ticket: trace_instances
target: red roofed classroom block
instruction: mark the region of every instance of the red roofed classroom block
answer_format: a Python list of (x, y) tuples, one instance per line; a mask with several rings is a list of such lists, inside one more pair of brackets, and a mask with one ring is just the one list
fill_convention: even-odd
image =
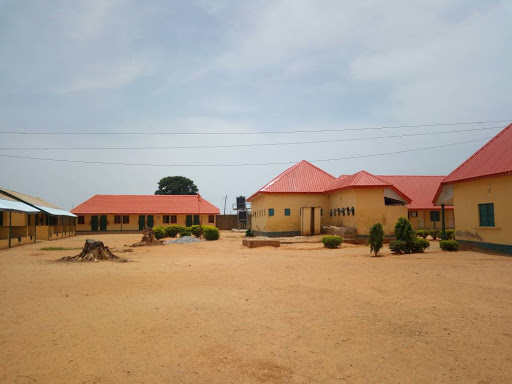
[(216, 216), (220, 213), (219, 209), (198, 195), (96, 195), (73, 209), (73, 213), (78, 216), (77, 232), (139, 231), (146, 227), (174, 225), (173, 224), (186, 226), (197, 225), (216, 225)]
[(456, 219), (455, 226), (455, 236), (457, 241), (478, 247), (512, 254), (512, 124), (510, 124), (464, 162), (445, 178), (436, 192), (433, 202), (438, 206), (453, 205)]

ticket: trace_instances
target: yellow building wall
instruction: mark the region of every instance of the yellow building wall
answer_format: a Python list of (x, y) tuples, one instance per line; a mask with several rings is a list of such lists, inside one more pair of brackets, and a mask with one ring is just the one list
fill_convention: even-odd
[[(441, 229), (442, 224), (441, 221), (436, 222), (434, 228), (434, 222), (430, 220), (430, 210), (408, 210), (417, 212), (417, 217), (408, 217), (414, 230), (421, 229)], [(445, 219), (446, 229), (454, 229), (454, 209), (449, 210), (445, 210)], [(441, 213), (439, 209), (440, 219), (441, 220)]]
[(368, 235), (370, 227), (374, 224), (380, 222), (383, 226), (386, 235), (392, 235), (394, 232), (394, 227), (399, 217), (407, 217), (407, 206), (386, 206), (384, 200), (384, 188), (352, 188), (331, 193), (330, 208), (341, 208), (354, 207), (355, 211), (354, 215), (331, 216), (330, 225), (351, 227), (356, 228), (358, 235)]
[[(460, 182), (453, 185), (454, 205), (456, 220), (455, 227), (457, 240), (463, 240), (493, 244), (512, 245), (512, 176), (501, 176), (499, 177), (492, 177), (470, 181)], [(493, 202), (494, 206), (495, 227), (479, 227), (479, 204), (484, 204)]]
[[(121, 222), (123, 216), (129, 216), (129, 223), (115, 223), (115, 215), (111, 214), (107, 215), (107, 231), (139, 231), (139, 215), (121, 215)], [(168, 214), (153, 214), (153, 226), (160, 226), (179, 225), (186, 226), (186, 214), (177, 214), (177, 223), (163, 223), (163, 216)], [(78, 218), (77, 221), (77, 232), (90, 232), (91, 228), (92, 216), (98, 216), (98, 230), (99, 232), (100, 221), (99, 217), (102, 215), (84, 215), (84, 224), (78, 224)], [(209, 214), (200, 214), (201, 225), (209, 225), (216, 226), (216, 215), (213, 215), (214, 219), (213, 223), (209, 223)], [(144, 215), (146, 226), (149, 215)]]
[[(321, 208), (323, 211), (320, 221), (321, 226), (327, 225), (327, 218), (328, 196), (323, 194), (280, 193), (278, 194), (261, 194), (251, 201), (252, 219), (252, 227), (253, 231), (265, 233), (273, 233), (276, 235), (300, 235), (301, 231), (301, 207), (310, 207)], [(274, 216), (268, 216), (268, 209), (274, 209)], [(290, 216), (285, 216), (285, 209), (290, 209)]]

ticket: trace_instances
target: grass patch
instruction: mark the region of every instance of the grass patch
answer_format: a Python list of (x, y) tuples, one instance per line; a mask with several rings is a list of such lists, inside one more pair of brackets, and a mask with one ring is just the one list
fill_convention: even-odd
[(57, 247), (44, 247), (40, 249), (46, 251), (55, 251), (72, 250), (79, 250), (83, 248), (75, 248)]

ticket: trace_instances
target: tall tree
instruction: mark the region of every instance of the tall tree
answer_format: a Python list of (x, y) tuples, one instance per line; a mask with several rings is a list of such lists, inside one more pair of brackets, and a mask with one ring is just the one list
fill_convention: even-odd
[(193, 195), (198, 194), (198, 188), (193, 181), (185, 177), (181, 176), (169, 176), (161, 179), (158, 183), (158, 188), (155, 192), (155, 195)]

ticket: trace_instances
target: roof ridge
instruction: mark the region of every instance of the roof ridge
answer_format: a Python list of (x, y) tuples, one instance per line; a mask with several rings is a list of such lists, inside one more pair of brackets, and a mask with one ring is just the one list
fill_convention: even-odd
[(456, 168), (449, 174), (444, 178), (447, 179), (453, 174), (466, 164), (478, 154), (480, 153), (492, 143), (494, 142), (501, 136), (510, 129), (512, 129), (512, 123), (510, 123), (510, 124), (497, 134), (490, 140), (479, 149), (475, 152)]

